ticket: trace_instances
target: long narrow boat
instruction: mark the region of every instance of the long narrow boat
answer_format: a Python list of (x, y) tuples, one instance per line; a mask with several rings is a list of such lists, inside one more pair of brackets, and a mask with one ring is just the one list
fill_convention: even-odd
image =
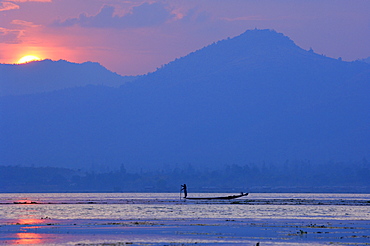
[(219, 197), (187, 197), (184, 199), (191, 200), (229, 200), (239, 198), (245, 196), (246, 196), (250, 193), (242, 193), (238, 195), (234, 195)]

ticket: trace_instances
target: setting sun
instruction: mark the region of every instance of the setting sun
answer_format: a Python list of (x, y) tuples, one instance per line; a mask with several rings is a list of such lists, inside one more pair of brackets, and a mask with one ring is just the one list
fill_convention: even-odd
[(38, 57), (33, 55), (26, 55), (19, 59), (17, 63), (19, 64), (26, 63), (33, 61), (41, 60), (42, 59)]

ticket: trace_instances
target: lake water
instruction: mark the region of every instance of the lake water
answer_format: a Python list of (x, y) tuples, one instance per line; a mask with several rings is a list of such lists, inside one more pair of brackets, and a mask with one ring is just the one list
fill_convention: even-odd
[[(48, 217), (55, 219), (127, 219), (204, 218), (272, 218), (277, 219), (281, 218), (290, 219), (299, 218), (328, 219), (370, 219), (370, 206), (358, 206), (358, 202), (364, 205), (369, 204), (370, 194), (322, 194), (264, 193), (250, 194), (245, 198), (230, 201), (198, 202), (180, 200), (179, 194), (173, 193), (47, 193), (32, 193), (30, 194), (0, 194), (0, 218), (7, 219), (19, 219)], [(203, 194), (199, 193), (191, 195), (195, 197), (222, 196), (227, 194)]]
[[(229, 201), (193, 201), (181, 199), (179, 193), (34, 193), (16, 194), (0, 194), (0, 243), (13, 244), (29, 242), (36, 242), (40, 245), (59, 244), (73, 245), (82, 242), (90, 242), (91, 235), (102, 235), (98, 239), (107, 242), (117, 242), (117, 235), (122, 233), (122, 225), (132, 230), (129, 238), (126, 234), (126, 240), (130, 239), (130, 243), (151, 243), (148, 245), (162, 245), (168, 242), (178, 242), (182, 244), (191, 242), (202, 243), (215, 243), (225, 233), (233, 236), (225, 242), (231, 244), (248, 243), (265, 240), (266, 245), (272, 245), (284, 242), (287, 246), (290, 239), (293, 246), (297, 239), (297, 231), (299, 226), (310, 230), (314, 230), (316, 226), (307, 226), (308, 224), (321, 223), (320, 230), (330, 224), (333, 232), (327, 231), (327, 240), (322, 236), (324, 232), (317, 231), (312, 234), (305, 232), (298, 238), (308, 240), (308, 245), (325, 245), (330, 242), (341, 240), (346, 244), (353, 242), (359, 245), (363, 242), (370, 239), (365, 236), (370, 233), (370, 194), (306, 194), (284, 193), (254, 193), (242, 198)], [(231, 194), (213, 194), (196, 193), (188, 196), (199, 197), (223, 196)], [(209, 234), (207, 230), (215, 231), (215, 227), (219, 230), (218, 234)], [(20, 235), (27, 236), (29, 241), (20, 241)], [(58, 233), (51, 231), (51, 225), (58, 228)], [(109, 226), (109, 233), (106, 229), (102, 230), (102, 225)], [(76, 236), (71, 239), (67, 239), (72, 234)], [(188, 224), (179, 225), (179, 221)], [(256, 239), (255, 235), (263, 235)], [(270, 234), (265, 234), (268, 229)], [(335, 235), (334, 239), (329, 235)], [(352, 226), (348, 227), (347, 222)], [(248, 234), (253, 232), (253, 236)], [(156, 237), (162, 235), (160, 239)], [(78, 229), (76, 234), (76, 225)]]

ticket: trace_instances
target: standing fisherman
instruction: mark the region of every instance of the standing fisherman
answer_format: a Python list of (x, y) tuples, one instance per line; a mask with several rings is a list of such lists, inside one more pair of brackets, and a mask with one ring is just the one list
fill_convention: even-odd
[(187, 188), (186, 184), (182, 184), (184, 185), (181, 185), (181, 191), (184, 191), (184, 198), (188, 197), (187, 196)]

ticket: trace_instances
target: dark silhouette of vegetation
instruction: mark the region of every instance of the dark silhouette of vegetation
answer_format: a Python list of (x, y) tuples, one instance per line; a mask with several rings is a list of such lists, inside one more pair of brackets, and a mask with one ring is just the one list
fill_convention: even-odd
[(127, 172), (123, 164), (119, 170), (106, 172), (86, 171), (68, 169), (64, 168), (40, 167), (0, 166), (0, 192), (178, 192), (179, 185), (185, 183), (189, 185), (189, 192), (309, 192), (332, 192), (365, 193), (370, 192), (370, 163), (365, 159), (357, 162), (330, 162), (323, 165), (313, 164), (307, 161), (287, 161), (282, 165), (260, 164), (228, 165), (220, 169), (199, 169), (189, 164), (182, 168), (177, 167), (136, 172)]

